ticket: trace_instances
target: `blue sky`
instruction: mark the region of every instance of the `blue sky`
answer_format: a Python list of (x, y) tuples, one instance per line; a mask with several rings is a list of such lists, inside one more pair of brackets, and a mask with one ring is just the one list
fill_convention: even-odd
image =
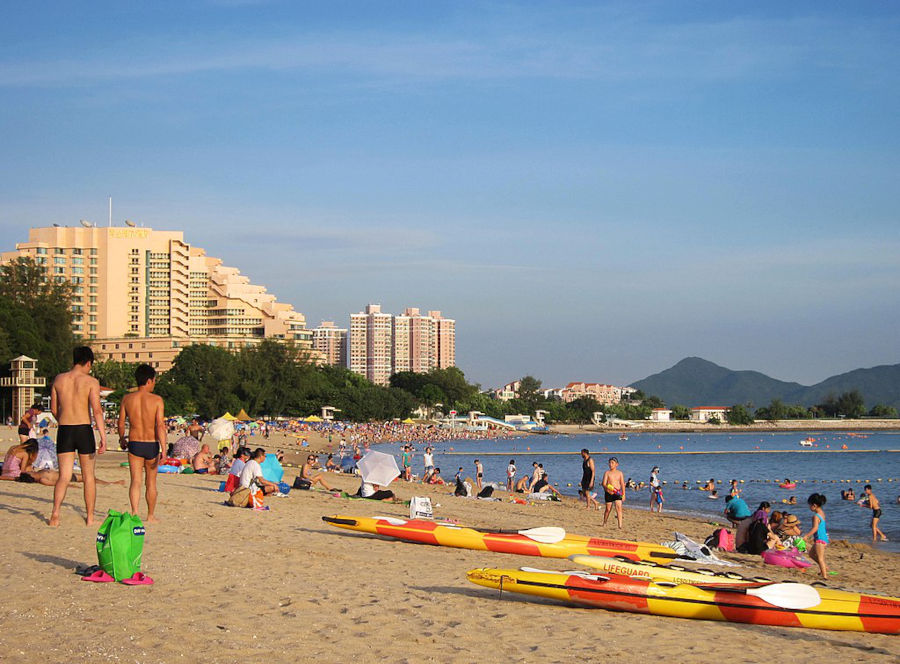
[(326, 318), (347, 324), (349, 313), (376, 301), (395, 313), (407, 305), (440, 310), (458, 320), (458, 364), (471, 379), (493, 387), (531, 372), (550, 386), (577, 379), (627, 384), (694, 354), (735, 369), (756, 369), (781, 379), (810, 383), (856, 367), (899, 362), (896, 339), (900, 321), (900, 241), (897, 236), (900, 159), (900, 8), (892, 3), (566, 2), (281, 2), (224, 0), (168, 3), (24, 3), (6, 10), (0, 32), (0, 129), (3, 135), (0, 222), (4, 248), (26, 238), (28, 226), (106, 219), (107, 196), (113, 196), (115, 221), (128, 218), (158, 229), (185, 229), (188, 241), (225, 260), (307, 315), (311, 327)]

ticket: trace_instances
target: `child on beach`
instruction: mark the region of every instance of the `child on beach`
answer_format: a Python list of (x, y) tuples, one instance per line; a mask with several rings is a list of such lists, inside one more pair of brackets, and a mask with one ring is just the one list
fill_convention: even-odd
[(659, 511), (661, 514), (663, 501), (661, 485), (658, 475), (660, 471), (659, 466), (654, 466), (651, 471), (649, 484), (650, 490), (650, 512)]
[(605, 508), (603, 521), (603, 525), (605, 526), (612, 508), (615, 504), (616, 512), (616, 516), (619, 529), (621, 529), (623, 520), (622, 504), (625, 499), (625, 480), (622, 472), (618, 470), (619, 463), (617, 457), (611, 457), (608, 461), (609, 468), (604, 474), (601, 481), (604, 490)]
[(815, 535), (814, 542), (810, 550), (810, 556), (819, 566), (822, 578), (828, 578), (828, 570), (825, 561), (825, 550), (829, 540), (827, 532), (825, 514), (822, 508), (826, 503), (826, 498), (823, 494), (813, 493), (808, 499), (808, 504), (810, 509), (813, 513), (813, 521), (811, 530), (802, 537), (806, 540)]
[(881, 541), (887, 541), (887, 537), (878, 527), (879, 520), (882, 515), (882, 510), (879, 502), (872, 490), (872, 486), (868, 483), (864, 488), (868, 506), (872, 511), (872, 518), (871, 522), (872, 534), (872, 539), (874, 543), (880, 535)]
[(517, 471), (514, 458), (510, 460), (507, 470), (507, 491), (511, 493), (514, 490), (515, 478)]

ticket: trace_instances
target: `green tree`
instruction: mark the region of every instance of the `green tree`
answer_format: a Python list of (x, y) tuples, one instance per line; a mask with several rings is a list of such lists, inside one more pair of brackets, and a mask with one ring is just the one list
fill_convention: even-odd
[(672, 417), (677, 420), (690, 420), (691, 412), (689, 408), (683, 405), (676, 404), (672, 406)]
[(530, 375), (526, 375), (520, 379), (517, 398), (522, 401), (525, 407), (524, 409), (530, 412), (536, 409), (542, 400), (542, 396), (540, 393), (542, 386), (542, 381)]
[(71, 298), (74, 292), (74, 285), (63, 279), (49, 279), (43, 267), (29, 257), (20, 257), (0, 267), (0, 328), (5, 332), (6, 358), (0, 358), (4, 362), (19, 354), (24, 354), (39, 360), (38, 369), (40, 373), (51, 377), (69, 368), (71, 364), (71, 352), (76, 340), (72, 332)]
[(190, 401), (195, 404), (197, 413), (203, 418), (211, 418), (220, 416), (227, 411), (241, 409), (240, 401), (235, 393), (238, 383), (237, 358), (225, 349), (209, 345), (198, 344), (185, 347), (176, 358), (167, 376), (172, 383), (188, 388), (191, 394)]
[(898, 412), (895, 407), (882, 404), (876, 404), (869, 412), (869, 416), (880, 418), (898, 418)]
[(866, 413), (865, 409), (864, 400), (861, 394), (858, 390), (853, 390), (842, 394), (838, 397), (837, 404), (837, 411), (838, 415), (842, 415), (848, 418), (857, 418), (861, 417)]
[(729, 424), (734, 425), (748, 425), (753, 423), (753, 418), (744, 405), (740, 404), (735, 404), (726, 412), (726, 419)]
[(107, 387), (117, 391), (122, 390), (126, 390), (135, 386), (134, 372), (138, 365), (134, 363), (123, 362), (112, 360), (97, 361), (93, 364), (92, 373), (98, 380), (103, 387)]

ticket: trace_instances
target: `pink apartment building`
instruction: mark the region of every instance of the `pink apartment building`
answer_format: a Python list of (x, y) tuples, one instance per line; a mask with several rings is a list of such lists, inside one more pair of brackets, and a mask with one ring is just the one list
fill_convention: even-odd
[(348, 330), (343, 328), (336, 328), (334, 321), (322, 321), (319, 327), (312, 329), (313, 349), (321, 353), (322, 360), (325, 364), (343, 366), (347, 366), (348, 346)]
[(387, 384), (392, 373), (411, 371), (424, 373), (436, 368), (446, 368), (455, 365), (455, 320), (443, 318), (440, 311), (430, 311), (423, 316), (418, 308), (407, 308), (403, 314), (395, 316), (381, 311), (380, 305), (369, 304), (363, 312), (351, 315), (348, 367), (376, 384)]

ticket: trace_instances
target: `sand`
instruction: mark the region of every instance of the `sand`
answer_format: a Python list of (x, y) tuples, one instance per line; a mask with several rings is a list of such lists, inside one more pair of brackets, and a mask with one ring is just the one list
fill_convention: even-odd
[[(560, 570), (572, 567), (569, 562), (401, 543), (333, 528), (321, 522), (322, 515), (409, 515), (402, 505), (347, 500), (322, 491), (294, 491), (286, 498), (268, 498), (269, 512), (225, 507), (223, 494), (215, 492), (220, 477), (160, 475), (160, 524), (147, 526), (143, 570), (157, 581), (149, 587), (85, 583), (73, 571), (77, 566), (96, 564), (95, 530), (84, 527), (80, 485), (70, 487), (58, 530), (44, 525), (52, 503), (51, 487), (0, 482), (0, 582), (5, 591), (0, 607), (0, 660), (7, 662), (411, 662), (582, 662), (660, 659), (703, 662), (727, 656), (729, 662), (789, 661), (794, 662), (897, 662), (900, 641), (892, 636), (694, 621), (578, 608), (551, 601), (488, 590), (466, 582), (465, 572), (471, 568), (535, 566)], [(437, 515), (477, 526), (519, 527), (561, 525), (571, 532), (661, 542), (678, 530), (700, 541), (714, 527), (701, 521), (650, 514), (643, 509), (626, 510), (625, 530), (600, 526), (602, 515), (573, 503), (526, 505), (484, 502), (451, 497), (449, 488), (393, 483), (399, 496), (431, 495)], [(864, 545), (834, 542), (828, 552), (831, 568), (839, 572), (832, 585), (896, 595), (900, 557)], [(780, 579), (813, 579), (812, 570), (804, 573), (765, 566), (754, 556), (730, 555), (748, 571)], [(127, 508), (127, 488), (111, 486), (98, 488), (98, 519), (108, 510)], [(98, 476), (110, 480), (128, 478), (123, 453), (111, 452), (99, 458)], [(327, 479), (342, 489), (356, 491), (356, 478), (329, 474)], [(285, 448), (289, 442), (272, 438), (269, 448)], [(298, 472), (288, 468), (288, 480)]]

